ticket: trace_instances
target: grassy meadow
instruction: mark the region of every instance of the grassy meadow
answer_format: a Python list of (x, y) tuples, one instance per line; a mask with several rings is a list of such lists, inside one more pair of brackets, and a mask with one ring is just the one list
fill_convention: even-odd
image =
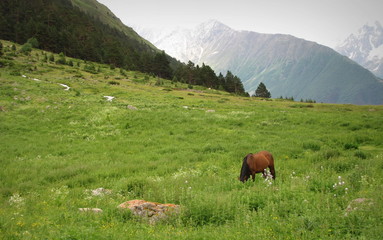
[[(20, 46), (16, 44), (16, 50), (11, 50), (12, 43), (3, 41), (4, 55), (0, 60), (0, 239), (247, 239), (383, 239), (383, 106), (363, 106), (301, 103), (281, 100), (266, 100), (233, 96), (227, 93), (198, 87), (189, 90), (187, 85), (157, 78), (138, 72), (130, 72), (104, 65), (66, 58), (73, 66), (64, 65), (48, 60), (51, 54), (35, 49), (28, 55), (19, 53)], [(117, 209), (118, 204), (133, 199), (143, 199), (156, 202), (180, 204), (182, 210), (180, 214), (151, 226), (128, 212)], [(274, 155), (277, 179), (270, 183), (257, 174), (256, 181), (241, 183), (238, 179), (243, 158), (247, 153), (268, 150)], [(370, 202), (351, 212), (345, 211), (350, 202), (358, 198), (368, 198)], [(110, 195), (92, 196), (91, 190), (102, 187), (113, 191)], [(81, 213), (78, 208), (102, 208), (102, 214)], [(116, 97), (109, 102), (104, 96)], [(52, 54), (56, 62), (61, 56)]]

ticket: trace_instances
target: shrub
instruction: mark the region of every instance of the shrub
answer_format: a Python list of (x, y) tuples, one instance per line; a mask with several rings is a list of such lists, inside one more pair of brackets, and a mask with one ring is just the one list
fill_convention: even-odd
[(66, 63), (66, 58), (64, 54), (64, 53), (61, 52), (59, 55), (59, 59), (55, 62), (58, 64), (60, 64), (65, 65)]
[(49, 59), (49, 61), (54, 62), (55, 60), (54, 55), (52, 54), (50, 54)]
[(84, 71), (94, 74), (98, 74), (97, 73), (96, 67), (92, 64), (86, 64), (84, 67)]
[(306, 142), (308, 143), (303, 143), (303, 148), (307, 150), (318, 151), (322, 148), (321, 147), (320, 144), (319, 144), (315, 142)]
[(362, 159), (366, 159), (367, 157), (367, 155), (363, 152), (359, 150), (355, 152), (354, 155), (354, 156), (359, 158)]
[(351, 161), (347, 161), (344, 159), (338, 159), (333, 161), (332, 160), (329, 164), (329, 167), (334, 170), (338, 173), (343, 173), (348, 171), (354, 168), (354, 163)]
[(30, 38), (29, 38), (27, 42), (28, 43), (34, 48), (38, 48), (39, 47), (39, 43), (37, 39), (34, 37)]
[(113, 85), (120, 85), (120, 83), (116, 81), (109, 81), (108, 84)]
[(354, 143), (348, 143), (344, 144), (344, 149), (347, 150), (354, 149), (358, 149), (358, 145)]
[(22, 46), (20, 50), (21, 53), (27, 54), (31, 52), (32, 50), (32, 45), (30, 43), (26, 43), (23, 45)]

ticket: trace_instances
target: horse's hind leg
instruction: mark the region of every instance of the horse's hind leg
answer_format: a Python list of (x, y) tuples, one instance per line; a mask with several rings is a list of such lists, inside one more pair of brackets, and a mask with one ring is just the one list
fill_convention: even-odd
[(270, 172), (273, 177), (274, 180), (276, 177), (274, 165), (270, 165), (272, 166), (269, 166)]

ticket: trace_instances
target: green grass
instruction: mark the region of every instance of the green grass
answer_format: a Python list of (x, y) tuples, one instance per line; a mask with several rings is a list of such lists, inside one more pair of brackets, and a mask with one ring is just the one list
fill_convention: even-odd
[[(43, 62), (42, 50), (34, 50), (28, 57), (5, 50), (5, 58), (0, 58), (0, 138), (0, 235), (2, 239), (246, 239), (381, 239), (383, 232), (382, 184), (383, 156), (383, 106), (366, 106), (315, 104), (308, 108), (307, 104), (279, 100), (267, 101), (233, 96), (226, 93), (195, 87), (192, 92), (184, 85), (163, 80), (163, 86), (156, 86), (157, 79), (138, 72), (128, 72), (122, 77), (120, 69), (111, 70), (108, 66), (96, 64), (97, 75), (84, 71), (85, 62), (73, 58), (74, 67)], [(155, 225), (150, 225), (117, 208), (118, 204), (133, 199), (144, 199), (150, 201), (179, 204), (183, 207), (180, 215)], [(277, 178), (270, 186), (258, 175), (255, 182), (249, 181), (244, 184), (237, 180), (243, 157), (248, 153), (267, 149), (274, 154)], [(372, 199), (374, 204), (345, 216), (345, 210), (351, 200), (361, 197)], [(89, 194), (89, 190), (100, 187), (111, 189), (113, 194), (97, 197)], [(78, 207), (99, 207), (105, 211), (99, 215), (79, 213)], [(344, 185), (334, 187), (340, 175)], [(115, 96), (113, 102), (107, 102), (104, 96)], [(68, 91), (58, 84), (66, 84), (72, 88)], [(135, 106), (137, 110), (128, 109), (128, 105)], [(5, 47), (12, 43), (2, 41)]]

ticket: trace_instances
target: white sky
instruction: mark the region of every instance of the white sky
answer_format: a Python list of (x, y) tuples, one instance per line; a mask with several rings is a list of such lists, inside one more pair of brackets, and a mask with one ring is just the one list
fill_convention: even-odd
[(377, 19), (383, 25), (383, 0), (258, 0), (173, 0), (97, 0), (109, 8), (125, 25), (132, 26), (159, 28), (192, 27), (211, 19), (217, 20), (236, 30), (247, 30), (262, 33), (277, 33), (290, 34), (294, 36), (332, 47), (341, 42), (352, 33), (357, 31), (360, 27), (367, 23), (374, 23)]

